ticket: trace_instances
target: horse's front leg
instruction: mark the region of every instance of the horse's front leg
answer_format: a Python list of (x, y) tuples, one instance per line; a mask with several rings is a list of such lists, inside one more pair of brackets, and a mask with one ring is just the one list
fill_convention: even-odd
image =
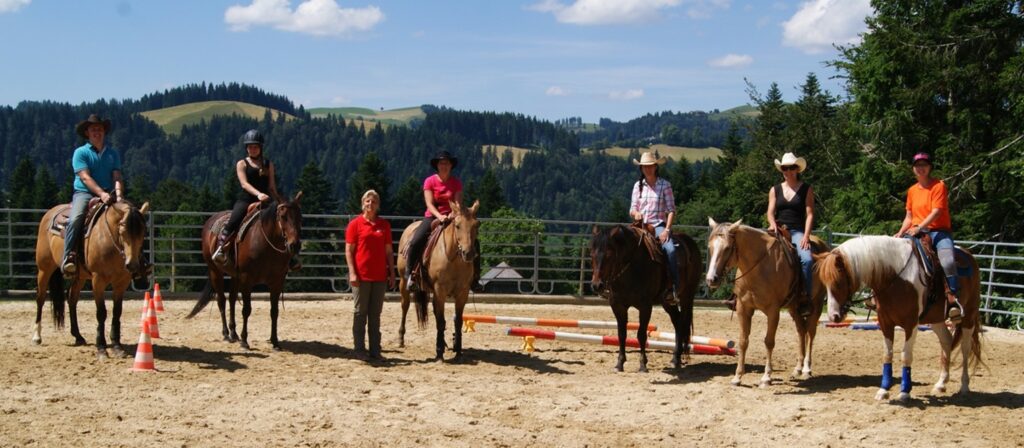
[(279, 301), (283, 285), (277, 285), (273, 288), (271, 288), (270, 297), (270, 302), (271, 308), (270, 312), (271, 318), (271, 335), (270, 340), (273, 350), (280, 352), (281, 348), (277, 332), (278, 327), (279, 305)]
[(468, 300), (468, 288), (464, 294), (460, 291), (460, 296), (456, 301), (454, 320), (453, 324), (454, 334), (454, 343), (455, 359), (457, 360), (461, 359), (462, 353), (462, 336), (463, 314), (465, 304)]
[(895, 324), (887, 321), (879, 315), (879, 324), (884, 340), (883, 365), (883, 369), (880, 387), (875, 396), (876, 400), (884, 400), (889, 398), (889, 389), (891, 388), (893, 381), (892, 361), (893, 355), (893, 341), (895, 329)]
[(731, 381), (732, 385), (737, 386), (741, 384), (741, 379), (745, 371), (745, 358), (748, 350), (752, 316), (754, 311), (753, 308), (749, 309), (742, 303), (742, 298), (737, 298), (737, 313), (740, 326), (740, 334), (738, 342), (737, 365), (734, 377)]
[(111, 325), (111, 338), (112, 353), (114, 357), (121, 358), (128, 356), (121, 343), (121, 329), (120, 320), (123, 308), (123, 297), (131, 281), (130, 278), (122, 284), (117, 284), (113, 285), (112, 297), (113, 299), (113, 313)]
[(903, 371), (900, 375), (900, 396), (899, 400), (904, 402), (910, 399), (910, 391), (914, 386), (913, 378), (910, 376), (911, 366), (914, 362), (914, 344), (917, 340), (917, 323), (916, 319), (912, 322), (907, 324), (909, 328), (904, 327), (903, 332), (907, 335), (903, 341), (903, 352), (901, 357), (903, 362)]
[(797, 379), (801, 378), (801, 370), (806, 360), (806, 349), (808, 341), (808, 327), (810, 324), (810, 318), (805, 319), (798, 314), (794, 309), (790, 309), (790, 314), (793, 319), (796, 328), (798, 344), (797, 357), (796, 363), (791, 375), (791, 379)]
[(436, 348), (435, 361), (444, 362), (445, 342), (444, 336), (446, 325), (444, 310), (444, 297), (435, 292), (433, 302), (433, 311), (437, 327), (436, 332), (436, 337), (435, 348)]
[(637, 333), (637, 337), (640, 347), (640, 365), (638, 371), (644, 373), (648, 372), (647, 365), (647, 361), (646, 349), (648, 336), (647, 331), (648, 326), (652, 312), (652, 307), (648, 305), (646, 306), (641, 306), (639, 310), (639, 328)]
[(619, 347), (617, 361), (614, 370), (622, 373), (626, 359), (625, 350), (627, 334), (628, 308), (624, 306), (613, 305), (612, 310), (617, 322), (617, 329), (618, 343)]
[(762, 388), (770, 386), (772, 381), (773, 365), (773, 353), (780, 315), (778, 307), (767, 312), (767, 327), (764, 342), (766, 349), (766, 359), (765, 370), (759, 384)]
[(239, 336), (236, 330), (236, 302), (238, 301), (240, 280), (233, 277), (231, 281), (231, 288), (228, 299), (228, 306), (230, 315), (229, 318), (229, 338), (231, 342), (239, 341)]
[(252, 311), (251, 302), (251, 290), (247, 287), (241, 291), (242, 301), (242, 331), (240, 337), (240, 345), (244, 350), (249, 350), (250, 346), (248, 342), (248, 337), (247, 324)]
[(958, 394), (969, 394), (970, 377), (969, 366), (970, 358), (974, 349), (974, 337), (975, 331), (980, 331), (974, 327), (961, 327), (962, 334), (961, 339), (962, 368), (961, 373), (961, 385)]
[(106, 286), (105, 282), (101, 282), (94, 274), (92, 281), (94, 300), (96, 307), (97, 333), (96, 338), (96, 350), (97, 358), (101, 360), (108, 358), (106, 350), (107, 346), (105, 334), (105, 322), (107, 315), (103, 294)]
[(940, 345), (940, 372), (939, 377), (932, 389), (932, 393), (936, 394), (946, 392), (946, 384), (949, 377), (949, 370), (952, 345), (952, 336), (949, 330), (944, 323), (931, 324), (931, 328), (938, 338)]
[(77, 277), (72, 280), (71, 290), (68, 300), (68, 312), (71, 328), (70, 332), (75, 339), (74, 346), (81, 346), (86, 344), (86, 340), (81, 334), (77, 317), (77, 304), (81, 295), (81, 291), (84, 287), (84, 279)]

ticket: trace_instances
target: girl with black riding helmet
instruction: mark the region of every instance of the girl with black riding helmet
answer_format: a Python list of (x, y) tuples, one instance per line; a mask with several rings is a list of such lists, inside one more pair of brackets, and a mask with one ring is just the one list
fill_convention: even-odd
[[(234, 204), (230, 217), (218, 237), (217, 246), (212, 259), (219, 264), (224, 264), (227, 260), (227, 247), (231, 237), (238, 229), (245, 216), (249, 205), (256, 202), (267, 203), (272, 199), (278, 202), (283, 202), (276, 188), (274, 165), (263, 156), (264, 137), (257, 129), (248, 130), (242, 137), (241, 143), (248, 156), (236, 162), (235, 170), (241, 189)], [(291, 257), (291, 267), (296, 270), (299, 265), (297, 258)]]
[[(431, 224), (435, 219), (440, 220), (442, 224), (453, 219), (451, 205), (451, 201), (462, 203), (462, 182), (451, 172), (458, 164), (458, 159), (454, 157), (447, 151), (442, 150), (429, 162), (437, 173), (425, 179), (423, 187), (424, 202), (426, 206), (425, 217), (413, 235), (407, 253), (406, 268), (407, 286), (410, 291), (419, 291), (419, 286), (417, 281), (418, 275), (415, 268), (419, 263), (431, 229)], [(476, 292), (481, 292), (482, 288), (479, 283), (480, 273), (480, 265), (479, 248), (477, 243), (476, 251), (478, 255), (475, 259), (474, 278), (470, 288)]]

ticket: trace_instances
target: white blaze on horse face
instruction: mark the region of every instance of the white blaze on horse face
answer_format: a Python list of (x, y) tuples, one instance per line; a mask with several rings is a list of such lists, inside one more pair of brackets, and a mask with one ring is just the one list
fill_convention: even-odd
[(826, 287), (827, 294), (828, 312), (828, 317), (834, 322), (838, 323), (842, 318), (841, 306), (835, 296), (833, 291), (831, 287)]
[(722, 242), (720, 237), (717, 237), (712, 240), (711, 249), (711, 257), (708, 264), (708, 271), (706, 275), (706, 281), (709, 285), (714, 281), (717, 276), (717, 262), (722, 250)]

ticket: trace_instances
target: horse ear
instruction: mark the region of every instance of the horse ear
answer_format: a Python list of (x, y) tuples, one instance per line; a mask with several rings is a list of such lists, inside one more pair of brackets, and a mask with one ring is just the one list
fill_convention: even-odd
[(300, 190), (294, 197), (292, 200), (292, 202), (297, 203), (300, 201), (303, 194), (304, 193)]
[(479, 200), (475, 200), (473, 204), (470, 208), (469, 211), (471, 216), (475, 217), (480, 205)]
[(718, 224), (714, 219), (709, 216), (708, 215), (708, 219), (709, 227), (712, 228), (716, 227)]
[(732, 232), (738, 229), (742, 224), (742, 218), (729, 226), (729, 231)]
[(149, 202), (145, 202), (139, 210), (141, 214), (146, 214), (149, 210)]
[(592, 228), (592, 234), (593, 236), (597, 236), (600, 232), (599, 226), (595, 225)]

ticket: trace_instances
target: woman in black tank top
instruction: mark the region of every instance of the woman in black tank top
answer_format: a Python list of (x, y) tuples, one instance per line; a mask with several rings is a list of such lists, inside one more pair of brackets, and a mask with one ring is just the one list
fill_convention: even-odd
[(806, 170), (806, 161), (801, 157), (797, 157), (792, 153), (786, 153), (781, 160), (775, 160), (775, 166), (783, 175), (784, 181), (769, 189), (767, 219), (769, 224), (768, 232), (776, 232), (779, 226), (784, 225), (791, 233), (791, 241), (796, 248), (801, 264), (801, 272), (805, 296), (798, 299), (798, 308), (801, 315), (806, 316), (811, 313), (810, 300), (813, 285), (811, 274), (813, 266), (813, 260), (811, 256), (810, 238), (814, 219), (814, 191), (810, 185), (801, 181), (798, 174)]
[(245, 133), (242, 138), (242, 145), (247, 153), (247, 157), (240, 160), (236, 163), (236, 173), (241, 189), (234, 204), (230, 217), (219, 236), (216, 249), (213, 255), (214, 261), (223, 264), (227, 259), (224, 247), (230, 235), (237, 231), (246, 213), (248, 206), (255, 202), (266, 202), (272, 199), (278, 202), (282, 202), (275, 185), (274, 167), (271, 162), (263, 157), (263, 150), (264, 138), (260, 132), (254, 129)]

